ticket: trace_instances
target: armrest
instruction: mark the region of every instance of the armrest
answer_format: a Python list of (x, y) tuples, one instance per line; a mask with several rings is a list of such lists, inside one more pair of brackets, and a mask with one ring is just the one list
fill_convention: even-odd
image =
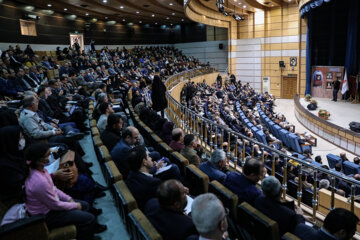
[(20, 236), (28, 236), (25, 238), (30, 239), (43, 239), (38, 237), (42, 236), (46, 236), (48, 235), (48, 231), (47, 227), (45, 223), (45, 219), (44, 215), (37, 215), (39, 216), (35, 216), (28, 218), (22, 219), (13, 223), (7, 224), (1, 227), (0, 228), (0, 238), (3, 239), (20, 239)]

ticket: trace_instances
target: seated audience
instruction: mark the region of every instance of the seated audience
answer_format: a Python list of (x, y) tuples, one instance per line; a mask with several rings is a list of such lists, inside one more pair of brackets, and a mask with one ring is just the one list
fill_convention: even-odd
[(121, 133), (123, 126), (123, 122), (122, 118), (118, 115), (113, 113), (108, 116), (106, 129), (102, 132), (101, 137), (101, 139), (103, 143), (107, 148), (109, 152), (111, 152), (114, 146), (120, 141), (121, 137)]
[(250, 204), (253, 205), (256, 198), (263, 194), (260, 189), (256, 187), (257, 182), (263, 179), (266, 173), (266, 170), (263, 162), (254, 158), (250, 158), (245, 161), (243, 168), (243, 173), (233, 172), (228, 175), (224, 183), (225, 187), (229, 188), (230, 190), (238, 196), (239, 200), (239, 204), (245, 201)]
[(201, 158), (198, 155), (196, 150), (194, 149), (198, 148), (198, 142), (196, 138), (193, 134), (189, 134), (184, 137), (184, 142), (185, 148), (183, 148), (180, 152), (184, 157), (188, 159), (189, 163), (199, 167), (201, 162)]
[(99, 110), (101, 114), (99, 119), (97, 123), (97, 126), (99, 130), (100, 134), (102, 134), (105, 129), (106, 129), (108, 116), (112, 113), (114, 113), (114, 111), (111, 105), (107, 102), (100, 103)]
[(180, 128), (176, 128), (172, 130), (172, 139), (169, 145), (174, 151), (178, 151), (179, 152), (185, 147), (184, 144), (184, 133), (182, 129)]
[(168, 180), (162, 183), (161, 183), (157, 191), (157, 199), (153, 199), (149, 200), (145, 207), (145, 214), (154, 227), (155, 227), (160, 234), (164, 240), (182, 240), (189, 236), (197, 233), (197, 232), (193, 223), (191, 217), (184, 214), (184, 210), (187, 204), (187, 200), (188, 188), (184, 187), (179, 181), (175, 180)]
[(224, 183), (226, 178), (229, 173), (229, 165), (228, 165), (226, 157), (226, 153), (222, 150), (218, 149), (214, 151), (213, 152), (210, 159), (205, 162), (201, 163), (199, 169), (209, 176), (210, 181), (216, 180), (223, 184)]
[(209, 239), (218, 240), (227, 239), (227, 227), (228, 229), (227, 214), (222, 203), (213, 193), (208, 193), (197, 196), (194, 200), (191, 207), (191, 211), (193, 222), (197, 230), (200, 235), (199, 237), (190, 237), (186, 240), (194, 240)]
[(143, 209), (147, 201), (151, 198), (155, 198), (157, 188), (160, 183), (160, 179), (153, 177), (153, 175), (149, 173), (154, 165), (151, 158), (147, 153), (144, 147), (140, 146), (137, 146), (130, 150), (128, 157), (128, 163), (131, 170), (126, 180), (126, 184), (137, 202), (139, 208)]
[(297, 224), (304, 223), (305, 221), (304, 217), (301, 215), (303, 211), (292, 202), (291, 206), (287, 203), (281, 202), (282, 189), (281, 184), (278, 179), (273, 176), (269, 176), (264, 179), (261, 184), (262, 191), (264, 195), (257, 198), (254, 203), (254, 207), (267, 216), (278, 223), (280, 236), (284, 235), (287, 231), (293, 233)]
[(48, 172), (44, 167), (49, 162), (50, 150), (48, 145), (44, 143), (36, 143), (28, 147), (26, 154), (26, 158), (30, 163), (29, 175), (26, 180), (25, 184), (26, 196), (26, 207), (29, 214), (34, 215), (44, 214), (46, 223), (50, 229), (74, 224), (77, 229), (77, 239), (91, 239), (94, 233), (98, 233), (106, 230), (106, 226), (104, 225), (97, 224), (94, 215), (88, 212), (89, 208), (89, 204), (83, 201), (75, 201), (70, 197), (55, 187), (53, 182)]
[(348, 240), (352, 239), (353, 235), (355, 234), (357, 225), (359, 221), (359, 218), (351, 212), (345, 209), (341, 208), (336, 208), (329, 212), (325, 219), (321, 228), (317, 230), (308, 226), (304, 224), (299, 224), (296, 228), (295, 235), (302, 240), (308, 240), (312, 239), (317, 240)]

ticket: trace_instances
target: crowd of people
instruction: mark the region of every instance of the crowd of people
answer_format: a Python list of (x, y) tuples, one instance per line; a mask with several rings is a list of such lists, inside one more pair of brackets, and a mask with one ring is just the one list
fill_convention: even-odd
[[(295, 233), (302, 239), (320, 239), (324, 235), (343, 240), (353, 235), (359, 220), (354, 214), (343, 209), (335, 209), (326, 217), (323, 228), (315, 230), (305, 225), (305, 221), (312, 221), (294, 205), (282, 203), (280, 199), (282, 189), (279, 180), (274, 177), (266, 177), (266, 162), (259, 161), (262, 152), (259, 146), (247, 141), (233, 138), (216, 128), (217, 134), (209, 132), (207, 141), (217, 136), (217, 146), (209, 158), (194, 134), (186, 134), (165, 117), (164, 110), (167, 106), (165, 95), (166, 89), (163, 81), (164, 77), (202, 66), (198, 60), (187, 56), (173, 47), (136, 47), (132, 49), (103, 49), (99, 52), (93, 51), (86, 53), (72, 47), (56, 50), (56, 58), (46, 56), (38, 57), (29, 44), (24, 51), (18, 46), (2, 51), (0, 63), (0, 95), (1, 99), (0, 122), (0, 201), (5, 202), (22, 203), (29, 216), (43, 215), (49, 229), (75, 224), (77, 231), (77, 239), (99, 239), (94, 235), (108, 229), (96, 220), (103, 211), (93, 206), (95, 199), (104, 196), (107, 186), (102, 186), (92, 178), (91, 164), (82, 159), (85, 153), (79, 142), (90, 130), (86, 124), (89, 101), (95, 101), (92, 118), (96, 120), (101, 140), (109, 151), (126, 184), (141, 210), (164, 239), (226, 239), (228, 235), (227, 210), (214, 194), (209, 193), (196, 196), (190, 206), (189, 188), (178, 166), (162, 155), (144, 138), (130, 120), (125, 101), (130, 88), (131, 103), (142, 121), (156, 133), (168, 145), (209, 176), (210, 181), (217, 180), (239, 197), (239, 203), (247, 202), (277, 222), (281, 235), (287, 232)], [(256, 103), (260, 101), (269, 118), (290, 132), (294, 132), (294, 126), (288, 123), (283, 115), (273, 113), (274, 99), (267, 93), (259, 95), (247, 84), (242, 85), (233, 75), (223, 84), (221, 77), (211, 86), (204, 82), (197, 84), (187, 82), (181, 94), (181, 102), (193, 110), (217, 124), (229, 127), (255, 140), (253, 132), (241, 123), (235, 104), (240, 103), (241, 109), (253, 125), (264, 130), (268, 144), (283, 150), (283, 143), (263, 127), (255, 109)], [(233, 160), (236, 145), (241, 149), (245, 147), (248, 156), (242, 168), (242, 173), (230, 171), (226, 153), (229, 148)], [(284, 159), (277, 158), (277, 171), (282, 172)], [(271, 160), (272, 152), (264, 152), (265, 160)], [(58, 77), (50, 78), (52, 72), (58, 72)], [(255, 185), (261, 180), (261, 190)], [(293, 163), (293, 170), (296, 177), (296, 167)], [(255, 152), (251, 158), (253, 148)]]

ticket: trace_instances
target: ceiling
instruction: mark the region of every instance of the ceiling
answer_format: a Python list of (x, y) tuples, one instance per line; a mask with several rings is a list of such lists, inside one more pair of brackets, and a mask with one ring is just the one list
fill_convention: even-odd
[(76, 15), (91, 19), (95, 18), (99, 20), (108, 21), (112, 21), (128, 23), (153, 24), (164, 24), (168, 25), (192, 22), (184, 15), (183, 0), (30, 0), (17, 0), (19, 3), (41, 9), (53, 10), (53, 11), (71, 15)]

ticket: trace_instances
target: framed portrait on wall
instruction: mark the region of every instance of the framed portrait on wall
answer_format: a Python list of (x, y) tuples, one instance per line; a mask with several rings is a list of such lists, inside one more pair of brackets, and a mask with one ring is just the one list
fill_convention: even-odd
[(342, 78), (342, 73), (341, 72), (337, 72), (336, 75), (337, 78)]
[(328, 79), (332, 79), (333, 77), (333, 73), (331, 72), (327, 72), (326, 77)]
[(328, 81), (326, 83), (326, 89), (332, 89), (332, 82)]

